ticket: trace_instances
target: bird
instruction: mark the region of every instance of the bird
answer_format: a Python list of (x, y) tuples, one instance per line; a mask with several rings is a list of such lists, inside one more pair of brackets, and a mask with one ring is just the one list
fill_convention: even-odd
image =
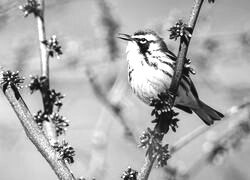
[[(174, 53), (169, 50), (166, 44), (163, 39), (155, 32), (151, 30), (140, 30), (131, 35), (127, 34), (120, 33), (118, 37), (119, 38), (128, 42), (126, 50), (127, 57), (128, 71), (128, 81), (134, 93), (138, 96), (140, 100), (149, 105), (154, 100), (159, 99), (159, 94), (164, 93), (169, 90), (170, 86), (173, 76), (177, 57)], [(195, 112), (203, 122), (208, 125), (212, 125), (216, 121), (222, 119), (224, 115), (206, 104), (199, 98), (198, 93), (193, 82), (188, 74), (183, 74), (181, 78), (180, 84), (175, 97), (174, 106), (175, 107), (189, 113)]]

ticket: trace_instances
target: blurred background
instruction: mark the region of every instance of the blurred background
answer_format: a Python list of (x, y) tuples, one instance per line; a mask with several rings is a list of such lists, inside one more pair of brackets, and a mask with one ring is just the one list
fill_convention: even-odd
[[(70, 122), (69, 130), (60, 139), (66, 139), (76, 150), (75, 163), (69, 166), (77, 177), (83, 176), (89, 179), (93, 177), (99, 179), (120, 179), (122, 173), (129, 165), (134, 169), (140, 170), (144, 162), (145, 150), (137, 148), (139, 137), (147, 127), (153, 127), (150, 114), (152, 109), (138, 100), (132, 93), (127, 82), (126, 43), (115, 38), (119, 32), (131, 34), (140, 29), (152, 29), (162, 36), (171, 50), (177, 54), (178, 48), (178, 41), (169, 40), (169, 29), (179, 19), (188, 20), (193, 1), (173, 0), (104, 0), (52, 0), (46, 1), (45, 18), (47, 38), (54, 34), (58, 37), (64, 53), (58, 61), (55, 57), (50, 59), (50, 73), (51, 88), (55, 89), (66, 95), (61, 112)], [(206, 0), (200, 14), (189, 49), (188, 55), (197, 74), (192, 78), (198, 90), (201, 99), (205, 102), (221, 112), (225, 113), (233, 106), (246, 102), (250, 100), (250, 20), (250, 0), (216, 0), (215, 4), (208, 4)], [(0, 57), (1, 65), (14, 71), (19, 70), (22, 76), (26, 77), (24, 85), (29, 85), (29, 75), (40, 75), (40, 61), (37, 32), (36, 21), (32, 14), (25, 19), (18, 6), (26, 1), (0, 0)], [(2, 93), (0, 94), (0, 179), (6, 179), (10, 180), (19, 179), (51, 180), (57, 178), (47, 163), (26, 136), (19, 121)], [(231, 152), (224, 160), (217, 163), (210, 163), (202, 168), (198, 168), (191, 179), (244, 180), (250, 179), (250, 158), (249, 154), (250, 150), (249, 140), (245, 140), (240, 150)], [(179, 151), (170, 159), (169, 164), (184, 172), (190, 168), (206, 152), (209, 139), (217, 138), (232, 127), (234, 123), (246, 117), (246, 112), (241, 112), (226, 120), (194, 140)], [(171, 145), (203, 123), (196, 115), (181, 112), (179, 126), (175, 134), (171, 130), (163, 141)], [(31, 95), (27, 88), (22, 88), (21, 93), (31, 112), (35, 113), (43, 107), (39, 91)], [(166, 179), (166, 171), (162, 168), (154, 168), (149, 179)]]

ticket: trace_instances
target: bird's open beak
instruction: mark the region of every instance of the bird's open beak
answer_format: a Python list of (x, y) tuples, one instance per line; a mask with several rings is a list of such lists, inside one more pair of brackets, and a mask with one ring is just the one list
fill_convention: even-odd
[(131, 36), (131, 35), (120, 33), (119, 32), (119, 36), (117, 38), (128, 41), (132, 41), (133, 39)]

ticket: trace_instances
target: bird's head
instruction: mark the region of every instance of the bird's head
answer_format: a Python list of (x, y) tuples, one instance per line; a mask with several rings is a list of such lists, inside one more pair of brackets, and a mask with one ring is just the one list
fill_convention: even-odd
[(127, 52), (136, 52), (140, 53), (144, 55), (147, 53), (151, 54), (154, 51), (164, 51), (168, 48), (167, 47), (165, 43), (162, 38), (161, 38), (153, 31), (149, 30), (145, 30), (143, 31), (139, 31), (133, 34), (134, 35), (123, 34), (119, 34), (119, 37), (120, 39), (128, 41)]

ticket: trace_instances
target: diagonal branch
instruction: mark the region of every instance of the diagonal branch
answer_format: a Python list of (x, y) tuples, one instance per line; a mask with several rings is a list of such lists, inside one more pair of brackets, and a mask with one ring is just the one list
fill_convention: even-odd
[[(177, 61), (176, 63), (175, 70), (170, 87), (169, 91), (176, 95), (182, 75), (183, 68), (185, 63), (185, 59), (188, 49), (189, 44), (190, 42), (190, 38), (189, 41), (181, 41), (178, 54), (177, 57)], [(192, 29), (191, 33), (192, 33), (195, 27), (196, 22), (198, 18), (201, 7), (204, 0), (195, 0), (194, 4), (189, 21), (188, 26), (188, 27)]]
[(244, 145), (243, 140), (250, 137), (250, 107), (245, 105), (244, 109), (247, 110), (247, 117), (246, 117), (242, 120), (241, 120), (235, 125), (231, 128), (228, 128), (224, 134), (215, 140), (211, 142), (212, 148), (207, 151), (209, 152), (204, 153), (189, 169), (185, 174), (186, 179), (189, 179), (199, 172), (206, 166), (209, 164), (223, 161), (224, 159), (228, 154), (230, 152), (239, 150), (239, 146), (240, 148), (243, 143)]
[[(212, 125), (214, 126), (210, 126), (202, 125), (198, 127), (191, 132), (185, 136), (179, 139), (170, 149), (170, 154), (172, 155), (190, 143), (195, 139), (197, 138), (212, 128), (213, 128), (220, 124), (220, 126), (222, 122), (221, 123)], [(234, 106), (229, 109), (225, 115), (226, 119), (230, 118), (231, 115), (236, 113), (241, 110), (249, 106), (250, 106), (250, 102), (246, 102), (237, 106)], [(227, 121), (222, 121), (224, 122), (226, 122)]]
[[(250, 117), (239, 121), (233, 120), (238, 123), (236, 124), (225, 133), (214, 141), (213, 140), (211, 144), (216, 145), (208, 152), (204, 154), (192, 165), (188, 171), (183, 174), (178, 168), (173, 166), (169, 165), (164, 169), (170, 177), (183, 177), (184, 179), (193, 178), (194, 175), (201, 171), (201, 169), (211, 162), (212, 159), (216, 159), (217, 154), (222, 157), (220, 154), (219, 148), (223, 147), (225, 151), (226, 150), (237, 148), (242, 139), (243, 139), (250, 133), (249, 129), (250, 125)], [(195, 139), (209, 130), (219, 124), (214, 125), (209, 127), (204, 125), (200, 126), (185, 136), (179, 139), (170, 149), (170, 154), (172, 155), (190, 143)], [(236, 106), (234, 106), (229, 109), (226, 114), (227, 119), (232, 119), (232, 115), (233, 115), (247, 109), (249, 112), (248, 114), (250, 115), (250, 102), (246, 102)], [(224, 123), (228, 121), (223, 121)]]
[[(190, 40), (190, 38), (188, 42), (184, 41), (181, 41), (177, 58), (174, 75), (173, 76), (169, 91), (174, 95), (171, 99), (171, 103), (170, 106), (172, 107), (174, 103), (175, 98), (175, 94), (176, 95), (182, 75), (183, 68), (185, 63), (185, 59), (187, 52)], [(138, 180), (147, 180), (150, 173), (155, 160), (157, 159), (155, 158), (149, 158), (151, 157), (147, 155), (145, 159), (145, 162), (138, 176)], [(199, 15), (200, 10), (204, 0), (195, 0), (188, 25), (192, 30), (191, 34), (192, 33)], [(163, 137), (158, 137), (160, 138), (159, 140), (161, 143), (161, 141)]]
[[(65, 163), (60, 157), (59, 155), (51, 145), (46, 137), (43, 133), (38, 127), (34, 120), (33, 121), (33, 117), (30, 112), (17, 89), (13, 90), (13, 88), (8, 87), (4, 92), (5, 95), (11, 105), (22, 125), (24, 129), (27, 136), (36, 147), (37, 149), (47, 161), (58, 177), (59, 179), (64, 180), (73, 180), (75, 179), (73, 175), (68, 168)], [(3, 91), (3, 88), (1, 84), (1, 88)]]

